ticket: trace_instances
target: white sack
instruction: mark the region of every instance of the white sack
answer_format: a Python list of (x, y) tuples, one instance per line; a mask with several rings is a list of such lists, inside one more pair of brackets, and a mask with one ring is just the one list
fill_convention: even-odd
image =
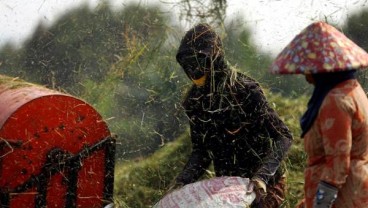
[(206, 180), (205, 180), (190, 184), (188, 184), (183, 187), (168, 194), (161, 199), (153, 208), (195, 208), (200, 207), (207, 208), (211, 207), (212, 208), (240, 208), (249, 207), (255, 198), (255, 194), (253, 191), (253, 185), (248, 178), (234, 177), (218, 177)]

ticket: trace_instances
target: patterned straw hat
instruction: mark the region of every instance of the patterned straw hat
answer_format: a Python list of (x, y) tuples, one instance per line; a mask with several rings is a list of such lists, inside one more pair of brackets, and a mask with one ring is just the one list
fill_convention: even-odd
[(275, 59), (271, 66), (271, 72), (275, 74), (299, 74), (318, 73), (344, 71), (348, 70), (364, 68), (368, 66), (368, 54), (361, 48), (332, 26), (324, 22), (315, 22), (307, 27), (291, 41)]

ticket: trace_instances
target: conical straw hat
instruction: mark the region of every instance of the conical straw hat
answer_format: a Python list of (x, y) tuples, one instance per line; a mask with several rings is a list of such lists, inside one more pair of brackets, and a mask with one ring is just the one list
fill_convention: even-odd
[(301, 74), (316, 73), (333, 72), (364, 68), (368, 66), (368, 54), (362, 49), (331, 25), (323, 22), (315, 22), (307, 27), (291, 41), (275, 59), (271, 66), (271, 72), (275, 74)]

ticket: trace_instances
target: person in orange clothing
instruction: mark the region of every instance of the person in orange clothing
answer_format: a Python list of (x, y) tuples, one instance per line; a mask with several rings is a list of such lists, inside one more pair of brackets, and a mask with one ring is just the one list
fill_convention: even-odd
[(293, 40), (278, 56), (272, 64), (271, 72), (281, 74), (305, 74), (307, 81), (314, 85), (314, 91), (309, 101), (307, 110), (301, 119), (302, 138), (304, 139), (304, 146), (307, 156), (307, 166), (305, 171), (304, 198), (297, 207), (316, 208), (328, 207), (341, 208), (362, 208), (368, 206), (368, 98), (355, 76), (356, 70), (368, 67), (368, 54), (358, 46), (333, 27), (323, 22), (317, 22), (310, 25), (299, 34)]

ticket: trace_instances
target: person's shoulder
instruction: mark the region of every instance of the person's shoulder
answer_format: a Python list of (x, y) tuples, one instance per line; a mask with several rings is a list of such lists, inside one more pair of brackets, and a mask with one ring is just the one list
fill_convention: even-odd
[(238, 72), (237, 71), (236, 81), (235, 79), (234, 84), (236, 88), (241, 89), (248, 91), (255, 92), (259, 91), (262, 92), (261, 86), (260, 86), (259, 82), (254, 79), (251, 77), (245, 74)]
[(344, 82), (339, 84), (330, 91), (326, 96), (323, 102), (323, 106), (328, 106), (335, 105), (339, 108), (349, 112), (353, 112), (355, 108), (355, 100), (357, 99), (356, 94), (354, 91), (357, 87), (359, 83), (355, 80), (349, 80), (348, 81), (344, 81)]
[(243, 73), (239, 72), (235, 72), (236, 74), (236, 81), (237, 81), (236, 83), (241, 85), (248, 86), (259, 86), (259, 82), (257, 81), (253, 78)]
[(339, 98), (343, 99), (344, 97), (351, 96), (354, 91), (354, 90), (359, 89), (361, 88), (359, 82), (355, 79), (350, 79), (352, 80), (347, 80), (341, 83), (340, 83), (331, 90), (328, 94), (328, 96), (332, 97)]

